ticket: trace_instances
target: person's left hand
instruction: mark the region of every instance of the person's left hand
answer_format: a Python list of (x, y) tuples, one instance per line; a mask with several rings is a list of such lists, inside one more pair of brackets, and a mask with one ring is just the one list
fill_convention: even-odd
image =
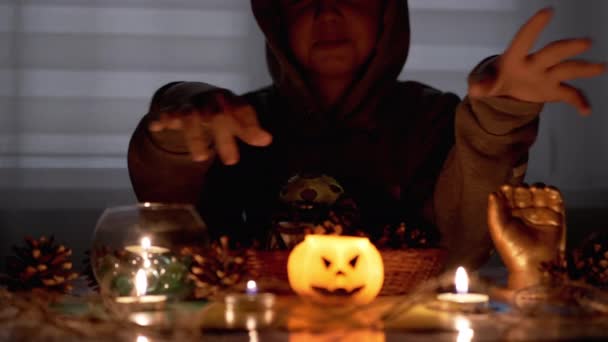
[(606, 69), (606, 63), (594, 63), (583, 60), (569, 60), (569, 58), (579, 55), (588, 50), (592, 45), (591, 39), (569, 39), (554, 41), (535, 53), (530, 52), (541, 33), (551, 20), (553, 16), (553, 9), (545, 8), (536, 13), (528, 22), (524, 24), (504, 53), (497, 58), (493, 75), (486, 79), (471, 81), (469, 85), (469, 96), (473, 98), (492, 97), (496, 96), (513, 98), (519, 100), (537, 103), (554, 102), (564, 102), (577, 108), (580, 113), (585, 115), (590, 114), (591, 110), (589, 103), (582, 91), (564, 82), (580, 78), (589, 78), (598, 76), (604, 73)]

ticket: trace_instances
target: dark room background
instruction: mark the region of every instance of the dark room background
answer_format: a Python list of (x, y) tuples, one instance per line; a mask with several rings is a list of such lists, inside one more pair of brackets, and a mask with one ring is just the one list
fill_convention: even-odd
[[(263, 39), (250, 13), (249, 0), (0, 0), (0, 256), (6, 255), (10, 247), (26, 235), (53, 234), (75, 250), (77, 261), (88, 246), (98, 217), (105, 207), (135, 203), (126, 166), (126, 152), (130, 134), (146, 110), (149, 99), (156, 88), (172, 80), (200, 80), (241, 92), (265, 85), (269, 82), (264, 56)], [(421, 81), (443, 90), (465, 95), (467, 73), (484, 57), (501, 52), (521, 24), (539, 8), (551, 3), (557, 10), (555, 19), (542, 38), (543, 42), (563, 37), (588, 36), (595, 40), (595, 48), (584, 56), (593, 60), (608, 60), (608, 0), (565, 0), (543, 1), (513, 0), (410, 0), (413, 38), (410, 57), (400, 78)], [(541, 181), (558, 186), (564, 191), (568, 207), (570, 233), (575, 241), (588, 230), (603, 228), (608, 215), (608, 77), (603, 77), (576, 83), (586, 91), (594, 107), (593, 117), (582, 118), (566, 105), (548, 105), (542, 115), (540, 135), (530, 158), (528, 182)]]

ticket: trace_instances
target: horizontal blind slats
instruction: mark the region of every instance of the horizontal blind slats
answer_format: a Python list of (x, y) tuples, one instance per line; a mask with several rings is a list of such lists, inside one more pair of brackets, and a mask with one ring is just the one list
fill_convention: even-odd
[(20, 30), (27, 33), (41, 32), (46, 33), (79, 33), (133, 34), (148, 36), (186, 36), (209, 37), (238, 37), (247, 36), (250, 30), (251, 16), (247, 11), (221, 10), (192, 10), (133, 8), (90, 8), (79, 6), (23, 6), (20, 12), (21, 19)]
[[(0, 0), (0, 48), (18, 30), (18, 51), (0, 50), (0, 110), (17, 109), (15, 115), (0, 117), (0, 127), (18, 127), (18, 134), (0, 136), (0, 170), (23, 170), (20, 186), (26, 188), (73, 189), (116, 187), (127, 188), (126, 155), (130, 134), (147, 108), (151, 95), (162, 84), (179, 79), (208, 82), (241, 93), (263, 86), (266, 81), (263, 42), (250, 11), (250, 1), (239, 0), (22, 0), (16, 12), (10, 3)], [(464, 94), (467, 74), (481, 59), (500, 52), (513, 32), (513, 18), (517, 14), (518, 0), (410, 0), (412, 40), (408, 62), (399, 78), (419, 81), (439, 89)]]

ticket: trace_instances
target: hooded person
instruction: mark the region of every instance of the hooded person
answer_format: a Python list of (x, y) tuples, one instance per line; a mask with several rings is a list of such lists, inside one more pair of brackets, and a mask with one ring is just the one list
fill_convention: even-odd
[[(128, 162), (131, 180), (138, 200), (153, 202), (182, 202), (194, 204), (214, 235), (226, 234), (242, 242), (265, 238), (271, 226), (272, 209), (282, 186), (295, 174), (307, 172), (331, 175), (336, 178), (358, 203), (364, 221), (369, 227), (396, 219), (437, 228), (441, 235), (441, 244), (449, 251), (449, 264), (478, 267), (489, 257), (492, 245), (486, 222), (487, 196), (505, 183), (517, 185), (523, 181), (530, 148), (536, 137), (542, 104), (500, 96), (468, 97), (461, 101), (455, 94), (441, 92), (415, 81), (400, 82), (397, 78), (407, 59), (410, 42), (409, 14), (406, 0), (388, 0), (381, 3), (378, 22), (372, 48), (340, 96), (328, 106), (320, 97), (309, 71), (294, 50), (289, 20), (294, 20), (285, 9), (285, 0), (251, 0), (253, 13), (266, 38), (267, 60), (273, 82), (270, 86), (239, 96), (209, 84), (197, 82), (173, 82), (162, 87), (154, 95), (148, 112), (135, 130), (129, 145)], [(272, 136), (272, 143), (257, 144), (238, 141), (238, 163), (228, 163), (215, 152), (199, 161), (192, 160), (193, 148), (186, 141), (200, 140), (217, 144), (221, 133), (198, 128), (194, 133), (180, 130), (182, 124), (166, 120), (166, 113), (206, 113), (203, 117), (217, 118), (227, 101), (233, 104), (232, 108), (251, 108), (260, 127)], [(348, 15), (346, 6), (358, 6), (334, 1), (311, 1), (293, 2), (295, 16), (308, 11), (307, 6), (315, 7), (310, 14), (310, 19), (338, 22)], [(488, 58), (469, 75), (469, 81), (482, 78), (493, 70), (496, 58)], [(149, 128), (159, 120), (178, 128), (162, 130)], [(187, 123), (205, 127), (202, 120)]]

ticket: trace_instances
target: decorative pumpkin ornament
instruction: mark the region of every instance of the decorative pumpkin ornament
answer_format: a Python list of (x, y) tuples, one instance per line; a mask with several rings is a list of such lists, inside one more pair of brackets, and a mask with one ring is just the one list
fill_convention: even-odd
[(378, 250), (367, 238), (347, 236), (307, 235), (303, 242), (297, 245), (290, 254), (288, 260), (288, 277), (290, 285), (297, 294), (317, 302), (331, 304), (366, 304), (372, 301), (378, 294), (382, 287), (384, 279), (384, 271), (382, 258)]

